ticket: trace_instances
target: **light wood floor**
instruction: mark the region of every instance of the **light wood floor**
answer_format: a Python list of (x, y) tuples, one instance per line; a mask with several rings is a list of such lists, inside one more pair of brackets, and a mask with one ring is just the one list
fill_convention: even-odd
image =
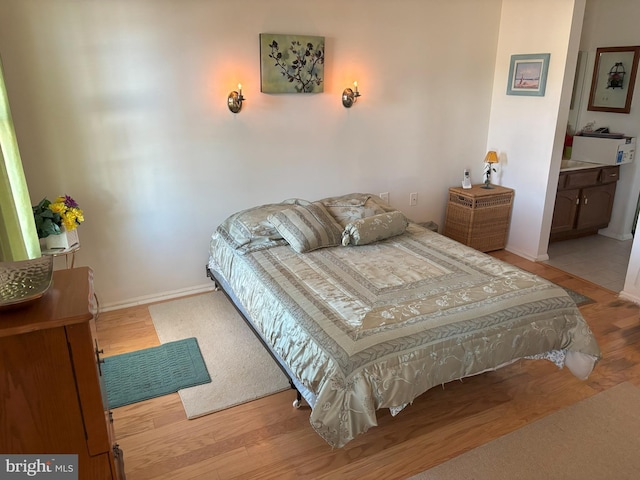
[[(560, 370), (547, 361), (523, 361), (499, 370), (431, 389), (393, 419), (387, 411), (379, 411), (379, 425), (341, 449), (331, 449), (309, 426), (309, 408), (293, 409), (294, 392), (288, 391), (194, 420), (186, 419), (178, 393), (114, 410), (116, 436), (123, 451), (128, 480), (157, 479), (378, 479), (404, 479), (626, 380), (640, 386), (640, 307), (618, 299), (616, 294), (547, 265), (530, 262), (504, 251), (498, 251), (495, 256), (590, 297), (597, 302), (581, 307), (581, 311), (597, 337), (604, 357), (587, 381), (579, 381), (566, 369)], [(99, 340), (106, 356), (159, 345), (146, 305), (101, 314), (98, 324)]]

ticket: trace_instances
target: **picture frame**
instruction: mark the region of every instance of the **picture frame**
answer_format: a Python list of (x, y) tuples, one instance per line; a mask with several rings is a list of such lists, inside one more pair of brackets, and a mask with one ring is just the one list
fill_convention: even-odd
[(539, 54), (517, 54), (511, 56), (507, 91), (507, 95), (538, 96), (544, 96), (546, 87), (547, 77), (550, 58), (550, 53), (541, 53)]
[(260, 49), (261, 93), (323, 93), (324, 87), (325, 37), (306, 35), (291, 35), (260, 33)]
[(629, 46), (627, 47), (607, 47), (597, 48), (587, 110), (614, 113), (629, 113), (631, 107), (640, 51), (640, 46)]

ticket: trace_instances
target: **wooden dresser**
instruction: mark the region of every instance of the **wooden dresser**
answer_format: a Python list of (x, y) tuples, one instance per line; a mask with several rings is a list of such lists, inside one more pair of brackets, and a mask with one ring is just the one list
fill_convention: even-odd
[(112, 422), (108, 409), (100, 369), (100, 353), (95, 336), (95, 319), (90, 307), (93, 302), (92, 271), (87, 267), (54, 271), (52, 287), (42, 297), (25, 306), (0, 312), (0, 451), (4, 454), (77, 454), (79, 480), (124, 479), (122, 453), (114, 441)]

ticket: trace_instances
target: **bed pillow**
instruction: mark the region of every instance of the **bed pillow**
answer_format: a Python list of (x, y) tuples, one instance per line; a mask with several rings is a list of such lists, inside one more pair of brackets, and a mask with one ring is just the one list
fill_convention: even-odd
[(228, 242), (238, 253), (243, 254), (258, 250), (288, 244), (268, 219), (271, 214), (290, 208), (294, 205), (303, 205), (311, 203), (305, 200), (294, 198), (275, 204), (268, 204), (255, 207), (238, 212), (228, 217), (217, 229), (218, 234)]
[(269, 220), (280, 234), (297, 253), (304, 253), (321, 248), (340, 245), (342, 228), (333, 218), (321, 202), (315, 202), (308, 205), (301, 205), (278, 211), (269, 216)]
[(342, 243), (345, 247), (350, 244), (355, 246), (368, 244), (395, 236), (399, 235), (405, 232), (408, 222), (405, 215), (398, 211), (384, 213), (357, 220), (348, 224), (343, 232), (342, 239)]
[(355, 193), (351, 193), (345, 195), (330, 197), (319, 200), (325, 207), (340, 206), (363, 206), (366, 202), (371, 196), (371, 194)]
[(371, 195), (367, 202), (364, 206), (371, 206), (371, 208), (375, 208), (380, 210), (380, 213), (398, 211), (396, 209), (387, 203), (387, 202), (376, 195)]
[(343, 228), (352, 221), (378, 214), (383, 213), (388, 210), (381, 208), (376, 200), (374, 195), (358, 193), (343, 195), (344, 196), (330, 197), (319, 201), (326, 207), (329, 212), (341, 226)]

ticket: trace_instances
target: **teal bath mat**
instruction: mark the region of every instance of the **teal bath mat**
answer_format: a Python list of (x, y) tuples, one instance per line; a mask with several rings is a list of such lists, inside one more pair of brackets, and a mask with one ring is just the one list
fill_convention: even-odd
[(109, 407), (113, 408), (176, 392), (181, 389), (210, 382), (210, 378), (200, 351), (196, 338), (188, 338), (159, 346), (105, 358), (104, 363), (101, 367), (107, 393)]

